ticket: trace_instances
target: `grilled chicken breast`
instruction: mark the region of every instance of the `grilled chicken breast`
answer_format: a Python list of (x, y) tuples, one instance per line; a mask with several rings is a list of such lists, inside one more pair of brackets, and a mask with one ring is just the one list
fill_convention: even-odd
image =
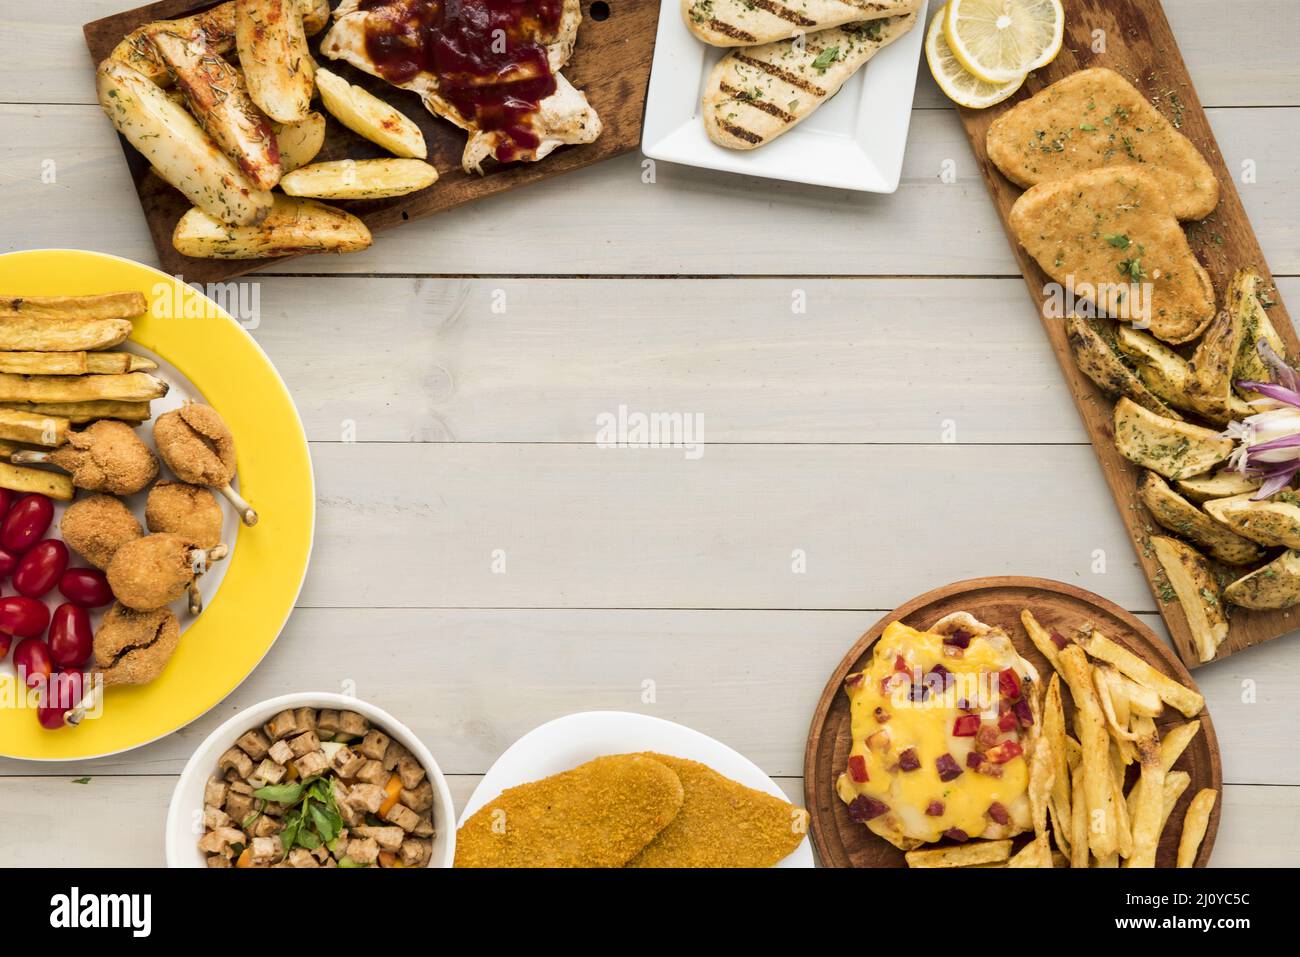
[(565, 0), (554, 34), (537, 38), (545, 50), (546, 62), (554, 76), (555, 90), (538, 101), (536, 109), (521, 121), (528, 135), (521, 137), (504, 128), (484, 129), (477, 120), (457, 107), (442, 89), (438, 75), (421, 68), (402, 81), (388, 77), (367, 49), (367, 31), (370, 26), (392, 33), (395, 24), (400, 35), (409, 23), (417, 28), (431, 7), (430, 0), (392, 0), (388, 3), (360, 9), (358, 0), (345, 0), (335, 11), (336, 21), (322, 42), (320, 53), (327, 58), (344, 60), (358, 69), (418, 94), (431, 113), (447, 119), (470, 134), (462, 158), (463, 169), (482, 173), (482, 161), (491, 156), (503, 161), (537, 161), (561, 145), (593, 142), (601, 132), (601, 121), (582, 93), (558, 72), (571, 56), (581, 15), (579, 0)]
[(1008, 220), (1018, 240), (1053, 280), (1121, 320), (1138, 323), (1149, 322), (1150, 333), (1174, 345), (1196, 339), (1215, 316), (1215, 294), (1209, 275), (1194, 255), (1162, 187), (1145, 166), (1122, 166), (1091, 170), (1035, 186), (1024, 193), (1013, 206)]
[(915, 13), (922, 5), (921, 0), (783, 0), (682, 0), (682, 14), (688, 29), (702, 42), (721, 47), (748, 46), (778, 41), (855, 22)]
[(201, 41), (189, 39), (161, 30), (149, 35), (161, 59), (167, 66), (190, 111), (222, 150), (237, 163), (259, 189), (271, 189), (278, 183), (281, 173), (278, 145), (268, 120), (252, 102), (239, 71), (219, 55), (210, 52)]
[(1126, 79), (1110, 69), (1094, 68), (1074, 72), (1005, 112), (990, 127), (986, 138), (988, 155), (1006, 177), (1018, 185), (1028, 187), (1093, 168), (1141, 164), (1166, 192), (1178, 219), (1199, 219), (1209, 214), (1219, 202), (1219, 180), (1195, 146)]
[(794, 127), (834, 94), (860, 68), (878, 52), (908, 32), (916, 23), (917, 13), (866, 21), (820, 31), (803, 38), (802, 44), (792, 39), (728, 52), (709, 75), (701, 103), (706, 131), (713, 143), (733, 149), (753, 149), (770, 142)]

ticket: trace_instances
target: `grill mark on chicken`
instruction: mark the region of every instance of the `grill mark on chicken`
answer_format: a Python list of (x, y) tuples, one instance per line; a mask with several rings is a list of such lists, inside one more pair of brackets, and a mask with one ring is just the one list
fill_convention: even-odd
[(768, 0), (750, 0), (751, 5), (798, 26), (808, 27), (817, 25), (817, 21), (806, 17), (788, 8)]
[(763, 142), (763, 137), (747, 129), (735, 125), (725, 121), (719, 120), (718, 125), (727, 132), (736, 137), (752, 144), (757, 144)]
[(816, 85), (789, 71), (768, 62), (756, 59), (742, 53), (730, 54), (739, 62), (757, 69), (785, 82), (814, 96), (819, 97), (826, 97), (826, 91)]
[(748, 43), (753, 43), (757, 42), (757, 37), (732, 25), (716, 19), (709, 19), (708, 24), (709, 28), (721, 34), (736, 40)]
[(721, 91), (751, 106), (785, 122), (794, 122), (796, 117), (792, 114), (769, 102), (753, 96), (742, 91), (727, 83), (723, 82), (720, 86)]

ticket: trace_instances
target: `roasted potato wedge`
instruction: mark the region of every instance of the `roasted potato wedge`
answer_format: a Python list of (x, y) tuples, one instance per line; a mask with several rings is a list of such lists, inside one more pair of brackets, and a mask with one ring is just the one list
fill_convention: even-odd
[(188, 109), (221, 150), (236, 163), (258, 189), (269, 190), (279, 182), (281, 170), (278, 146), (267, 119), (252, 102), (240, 72), (220, 56), (207, 50), (201, 40), (189, 40), (165, 31), (157, 31), (149, 35), (184, 97)]
[(1219, 587), (1211, 569), (1202, 555), (1188, 545), (1167, 536), (1152, 536), (1150, 541), (1170, 587), (1181, 605), (1198, 650), (1199, 659), (1204, 662), (1214, 659), (1218, 647), (1228, 636), (1228, 624)]
[(1231, 469), (1225, 469), (1210, 475), (1196, 476), (1178, 481), (1177, 485), (1181, 494), (1192, 502), (1201, 503), (1214, 499), (1230, 497), (1256, 491), (1261, 486), (1261, 481)]
[(167, 383), (151, 374), (140, 372), (114, 375), (56, 376), (28, 376), (0, 374), (0, 403), (62, 403), (105, 400), (114, 401), (145, 401), (164, 396), (168, 390)]
[(1300, 549), (1300, 504), (1295, 495), (1284, 491), (1264, 500), (1252, 501), (1252, 492), (1206, 502), (1204, 507), (1211, 516), (1244, 537), (1266, 546), (1281, 546)]
[(312, 110), (305, 119), (297, 123), (285, 124), (272, 123), (272, 127), (278, 146), (282, 173), (288, 173), (310, 163), (318, 154), (323, 145), (326, 131), (326, 121), (324, 115)]
[(360, 219), (342, 210), (307, 199), (276, 196), (271, 214), (260, 225), (234, 228), (226, 226), (196, 207), (181, 217), (173, 233), (173, 245), (181, 254), (198, 258), (233, 259), (265, 258), (312, 252), (352, 252), (368, 247), (372, 241), (370, 231)]
[(1148, 333), (1121, 323), (1116, 330), (1116, 347), (1135, 364), (1137, 375), (1149, 390), (1171, 407), (1204, 415), (1221, 424), (1231, 418), (1244, 418), (1253, 412), (1243, 399), (1233, 394), (1228, 397), (1226, 413), (1221, 416), (1209, 415), (1195, 403), (1189, 393), (1191, 370), (1183, 357)]
[(325, 199), (373, 199), (405, 195), (426, 188), (434, 183), (438, 176), (435, 168), (420, 159), (395, 159), (343, 160), (315, 163), (285, 175), (281, 185), (287, 195)]
[[(1261, 338), (1281, 357), (1286, 357), (1286, 347), (1258, 297), (1262, 278), (1256, 269), (1249, 267), (1236, 271), (1225, 296), (1226, 308), (1239, 314), (1242, 327), (1242, 337), (1234, 368), (1234, 380), (1271, 381), (1273, 376), (1258, 351), (1257, 344)], [(1248, 397), (1255, 395), (1238, 389)]]
[(1179, 495), (1156, 473), (1148, 471), (1143, 473), (1138, 485), (1139, 496), (1158, 524), (1204, 549), (1211, 557), (1226, 564), (1245, 565), (1260, 561), (1264, 556), (1264, 551), (1255, 543), (1236, 534)]
[(135, 423), (147, 421), (151, 416), (150, 402), (146, 400), (137, 401), (90, 400), (78, 402), (56, 403), (32, 403), (10, 402), (0, 404), (0, 408), (10, 409), (33, 414), (67, 418), (72, 424), (81, 424), (103, 418), (112, 419)]
[(101, 63), (96, 77), (100, 103), (118, 131), (150, 162), (161, 178), (181, 191), (190, 201), (221, 222), (246, 226), (264, 219), (271, 206), (271, 192), (257, 188), (230, 158), (220, 151), (189, 113), (170, 99), (156, 84), (124, 64), (110, 58)]
[(134, 291), (83, 296), (31, 297), (0, 295), (0, 319), (17, 318), (28, 320), (74, 320), (86, 323), (130, 319), (143, 315), (148, 309), (146, 298), (142, 293)]
[(235, 42), (246, 85), (253, 102), (269, 117), (281, 123), (299, 123), (308, 116), (314, 86), (313, 75), (315, 68), (307, 43), (302, 14), (295, 0), (235, 0)]
[(318, 69), (316, 81), (324, 108), (348, 128), (399, 157), (422, 159), (427, 158), (427, 147), (421, 130), (414, 122), (390, 105), (367, 91), (324, 69)]
[(1228, 602), (1246, 608), (1258, 610), (1268, 610), (1289, 608), (1300, 603), (1300, 552), (1288, 549), (1273, 561), (1232, 582), (1224, 590), (1223, 595)]
[[(148, 36), (152, 32), (162, 30), (189, 40), (201, 40), (209, 51), (223, 57), (235, 50), (235, 0), (228, 0), (215, 7), (185, 18), (149, 23), (134, 30), (114, 48), (109, 57), (123, 62), (161, 86), (169, 85), (171, 77)], [(303, 18), (304, 30), (308, 36), (317, 34), (329, 24), (330, 10), (328, 0), (295, 0)]]
[(1158, 396), (1125, 364), (1115, 346), (1115, 323), (1108, 319), (1086, 319), (1072, 314), (1067, 320), (1067, 336), (1076, 364), (1109, 398), (1126, 396), (1143, 407), (1161, 416), (1181, 420), (1181, 415)]
[(1213, 421), (1224, 421), (1231, 416), (1230, 401), (1234, 396), (1233, 373), (1242, 341), (1243, 325), (1241, 309), (1226, 308), (1220, 311), (1207, 327), (1188, 365), (1189, 374), (1186, 394), (1197, 410)]
[(1114, 409), (1114, 433), (1117, 448), (1124, 457), (1169, 479), (1177, 480), (1204, 473), (1229, 456), (1234, 446), (1233, 440), (1220, 437), (1215, 431), (1158, 415), (1145, 409), (1126, 397), (1120, 397)]

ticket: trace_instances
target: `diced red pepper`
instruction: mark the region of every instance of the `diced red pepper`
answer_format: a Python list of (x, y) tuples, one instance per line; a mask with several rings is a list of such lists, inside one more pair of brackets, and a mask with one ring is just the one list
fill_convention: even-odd
[(1023, 748), (1017, 741), (1007, 740), (989, 750), (986, 755), (987, 759), (996, 764), (1003, 764), (1023, 754)]
[(1017, 722), (1016, 714), (1012, 711), (1008, 711), (998, 717), (997, 726), (1000, 731), (1007, 732), (1015, 729)]
[(940, 780), (945, 782), (950, 781), (961, 775), (963, 771), (951, 754), (945, 753), (936, 759), (935, 764)]
[(852, 780), (858, 783), (863, 783), (869, 781), (869, 776), (865, 756), (861, 755), (851, 755), (848, 760), (848, 769)]
[(974, 737), (979, 730), (981, 723), (979, 714), (964, 714), (956, 717), (951, 734), (956, 737)]
[(943, 832), (945, 837), (960, 843), (969, 840), (969, 835), (961, 829), (957, 828), (951, 828)]
[(888, 806), (877, 799), (864, 795), (858, 795), (848, 806), (848, 815), (852, 821), (860, 823), (873, 819), (888, 811)]
[(929, 803), (925, 812), (927, 816), (942, 816), (945, 810), (945, 806), (944, 802), (937, 800), (932, 800)]
[(920, 766), (920, 762), (919, 757), (915, 748), (909, 748), (900, 753), (898, 764), (900, 770), (907, 772), (918, 770)]
[(1015, 703), (1014, 714), (1024, 728), (1032, 727), (1034, 722), (1032, 711), (1027, 700), (1023, 698)]
[(900, 672), (906, 672), (910, 670), (905, 658), (901, 654), (895, 657), (894, 670)]
[(966, 763), (968, 768), (974, 769), (978, 769), (984, 761), (984, 755), (977, 751), (972, 751), (967, 754)]
[(998, 824), (1005, 825), (1010, 822), (1010, 816), (1005, 806), (998, 802), (994, 802), (990, 804), (987, 812), (990, 818)]
[(1071, 643), (1068, 639), (1061, 635), (1057, 631), (1053, 630), (1050, 634), (1050, 638), (1059, 650), (1063, 650)]
[(986, 750), (996, 744), (998, 735), (998, 729), (990, 724), (984, 724), (980, 729), (976, 736), (975, 745), (978, 750)]
[(1008, 668), (1000, 672), (999, 677), (999, 689), (1002, 696), (1013, 700), (1021, 696), (1021, 685), (1019, 677), (1013, 669)]

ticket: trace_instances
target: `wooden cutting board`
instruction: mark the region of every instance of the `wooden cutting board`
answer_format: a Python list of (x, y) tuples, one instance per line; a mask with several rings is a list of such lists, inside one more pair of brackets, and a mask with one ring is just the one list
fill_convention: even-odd
[[(562, 72), (578, 89), (584, 91), (603, 122), (603, 133), (591, 144), (562, 147), (539, 162), (502, 165), (489, 161), (486, 176), (461, 171), (459, 162), (467, 134), (426, 110), (416, 94), (397, 88), (341, 62), (317, 57), (323, 66), (392, 104), (420, 126), (429, 149), (428, 161), (438, 169), (440, 178), (432, 187), (408, 196), (368, 201), (331, 201), (363, 219), (382, 246), (381, 232), (428, 215), (596, 163), (638, 148), (659, 10), (657, 0), (582, 0), (583, 17), (573, 56)], [(190, 206), (183, 196), (152, 173), (143, 158), (123, 138), (122, 145), (163, 270), (192, 282), (221, 281), (292, 258), (226, 261), (189, 258), (176, 253), (170, 241), (175, 224)], [(165, 0), (85, 24), (83, 30), (92, 59), (98, 65), (127, 33), (148, 22), (186, 16), (217, 5), (190, 0)], [(327, 115), (327, 138), (317, 160), (362, 159), (389, 155), (384, 150), (355, 134)], [(314, 54), (324, 32), (308, 39)], [(87, 77), (87, 87), (93, 89), (93, 77)]]
[[(834, 867), (905, 867), (904, 853), (850, 818), (833, 785), (847, 765), (851, 737), (849, 699), (842, 689), (845, 676), (868, 665), (872, 646), (890, 622), (896, 621), (923, 630), (950, 613), (963, 610), (988, 625), (1001, 627), (1012, 639), (1019, 653), (1031, 662), (1045, 681), (1053, 670), (1028, 637), (1020, 621), (1021, 610), (1028, 608), (1045, 628), (1069, 635), (1087, 623), (1189, 688), (1197, 688), (1190, 675), (1163, 641), (1126, 611), (1096, 595), (1067, 584), (1036, 578), (992, 577), (955, 583), (921, 595), (880, 619), (843, 658), (829, 679), (815, 710), (805, 751), (804, 786), (813, 843), (822, 865)], [(1194, 794), (1207, 786), (1222, 792), (1222, 772), (1219, 748), (1208, 710), (1197, 715), (1202, 727), (1173, 767), (1188, 772), (1191, 782), (1172, 812), (1158, 848), (1158, 867), (1174, 867), (1183, 816)], [(1206, 867), (1212, 852), (1220, 816), (1221, 799), (1216, 801), (1195, 866)], [(1162, 731), (1189, 719), (1168, 706), (1156, 723)], [(1072, 727), (1073, 707), (1069, 693), (1063, 688), (1067, 725)], [(1017, 839), (1016, 850), (1030, 839), (1026, 836)]]
[[(1001, 175), (986, 154), (986, 133), (993, 121), (1011, 106), (1081, 68), (1107, 67), (1117, 71), (1142, 91), (1200, 150), (1217, 174), (1222, 194), (1218, 208), (1202, 222), (1184, 224), (1193, 250), (1212, 278), (1221, 304), (1233, 271), (1254, 264), (1272, 289), (1271, 274), (1183, 61), (1159, 0), (1063, 0), (1066, 13), (1065, 41), (1060, 55), (1047, 67), (1034, 73), (1012, 99), (984, 111), (960, 109), (962, 121), (1044, 326), (1164, 620), (1182, 660), (1192, 669), (1201, 665), (1183, 610), (1178, 601), (1163, 601), (1156, 576), (1160, 568), (1146, 539), (1160, 532), (1138, 499), (1135, 487), (1141, 471), (1115, 451), (1112, 428), (1112, 404), (1076, 366), (1068, 344), (1064, 320), (1042, 316), (1046, 285), (1051, 281), (1016, 240), (1007, 224), (1010, 208), (1023, 191)], [(1220, 646), (1216, 660), (1300, 628), (1300, 615), (1287, 611), (1258, 612), (1233, 607), (1228, 639)], [(1300, 345), (1284, 304), (1273, 289), (1275, 303), (1268, 312), (1293, 357), (1300, 354)]]

